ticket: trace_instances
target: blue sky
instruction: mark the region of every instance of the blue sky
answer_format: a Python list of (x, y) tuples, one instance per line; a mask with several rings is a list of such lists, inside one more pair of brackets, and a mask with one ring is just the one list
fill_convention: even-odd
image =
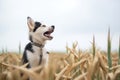
[(26, 20), (27, 16), (31, 16), (35, 21), (39, 21), (45, 23), (49, 25), (53, 25), (52, 24), (56, 26), (55, 31), (53, 34), (54, 38), (52, 41), (48, 41), (46, 47), (48, 50), (55, 51), (61, 51), (65, 50), (65, 47), (67, 43), (70, 47), (74, 41), (78, 41), (80, 49), (86, 49), (90, 48), (93, 34), (95, 35), (96, 39), (96, 43), (97, 47), (101, 49), (106, 50), (107, 40), (107, 32), (109, 25), (111, 29), (112, 47), (113, 51), (114, 50), (118, 48), (118, 41), (120, 33), (120, 0), (0, 0), (0, 49), (8, 47), (8, 51), (14, 51), (18, 50), (18, 45), (20, 41), (22, 45), (22, 50), (24, 49), (25, 45), (29, 42), (28, 37), (28, 28), (26, 22)]

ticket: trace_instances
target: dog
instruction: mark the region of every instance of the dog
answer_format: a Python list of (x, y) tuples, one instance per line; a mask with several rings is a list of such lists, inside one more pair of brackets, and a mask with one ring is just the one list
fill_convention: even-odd
[(28, 63), (29, 64), (25, 67), (30, 68), (36, 67), (40, 65), (41, 66), (47, 66), (48, 64), (49, 54), (50, 53), (46, 51), (45, 46), (47, 40), (52, 40), (53, 38), (51, 35), (52, 32), (53, 34), (55, 27), (54, 25), (48, 26), (36, 21), (36, 23), (31, 17), (27, 17), (27, 23), (29, 30), (29, 39), (30, 41), (26, 46), (24, 50), (24, 52), (22, 58), (22, 63), (24, 64)]

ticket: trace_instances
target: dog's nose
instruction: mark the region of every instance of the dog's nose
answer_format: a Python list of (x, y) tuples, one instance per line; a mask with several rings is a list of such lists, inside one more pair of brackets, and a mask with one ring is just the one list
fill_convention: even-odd
[(55, 29), (55, 26), (54, 25), (50, 26), (54, 29)]

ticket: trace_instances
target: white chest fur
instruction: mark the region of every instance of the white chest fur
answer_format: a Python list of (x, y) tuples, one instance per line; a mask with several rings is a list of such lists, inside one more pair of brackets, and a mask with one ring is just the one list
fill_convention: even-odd
[[(33, 53), (28, 50), (27, 51), (27, 55), (28, 61), (31, 67), (36, 67), (40, 65), (43, 66), (47, 66), (48, 65), (48, 61), (49, 55), (45, 49), (46, 48), (41, 48), (36, 46), (33, 46), (32, 50), (33, 48)], [(42, 55), (42, 57), (39, 56)], [(41, 61), (41, 62), (40, 64), (40, 59)], [(41, 59), (39, 58), (43, 58)]]

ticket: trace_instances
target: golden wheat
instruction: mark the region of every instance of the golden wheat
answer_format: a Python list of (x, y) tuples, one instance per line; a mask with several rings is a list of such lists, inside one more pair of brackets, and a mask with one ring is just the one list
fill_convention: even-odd
[[(31, 78), (33, 80), (119, 80), (120, 72), (120, 65), (118, 65), (118, 54), (112, 54), (112, 66), (110, 69), (107, 63), (108, 61), (107, 57), (105, 53), (104, 54), (100, 51), (96, 51), (96, 52), (94, 55), (88, 52), (82, 52), (77, 49), (78, 44), (79, 43), (75, 42), (72, 47), (73, 48), (66, 47), (67, 51), (67, 53), (66, 54), (50, 53), (49, 63), (49, 67), (47, 68), (41, 67), (41, 66), (34, 68), (28, 69), (24, 68), (28, 65), (27, 64), (23, 65), (21, 65), (21, 56), (23, 55), (13, 53), (1, 54), (0, 55), (0, 80), (26, 80), (29, 78)], [(111, 72), (108, 71), (111, 70)]]

